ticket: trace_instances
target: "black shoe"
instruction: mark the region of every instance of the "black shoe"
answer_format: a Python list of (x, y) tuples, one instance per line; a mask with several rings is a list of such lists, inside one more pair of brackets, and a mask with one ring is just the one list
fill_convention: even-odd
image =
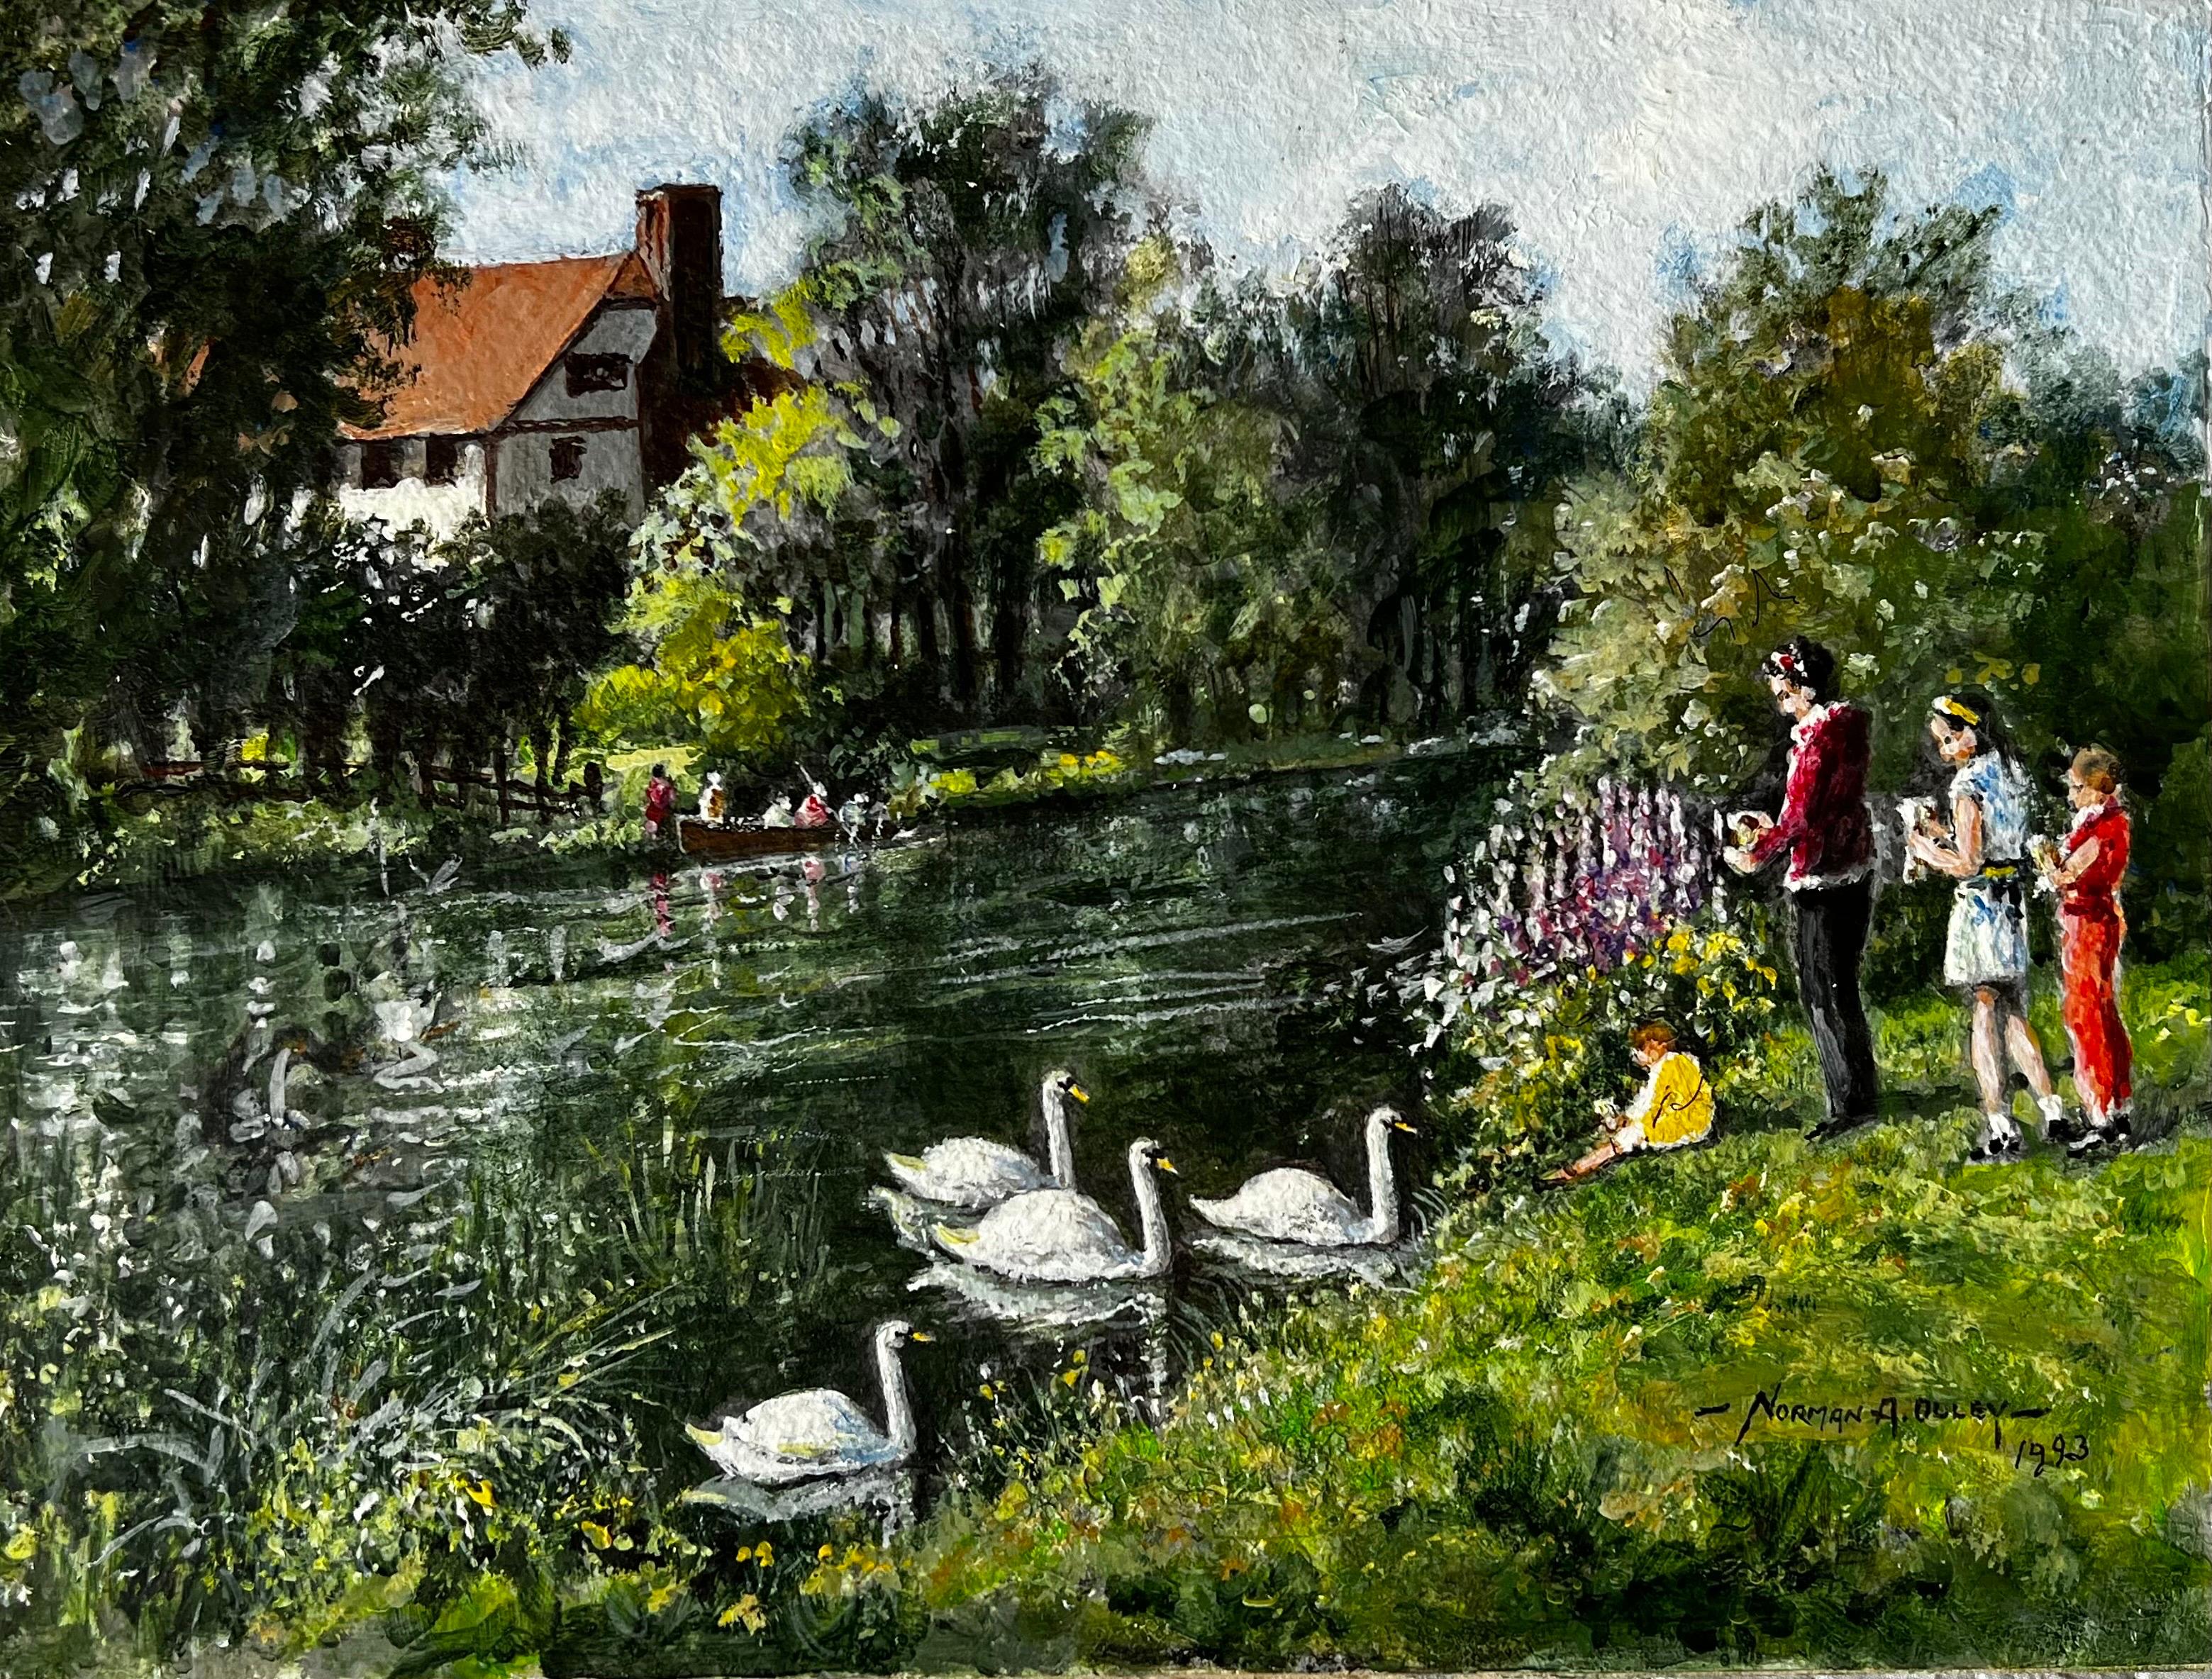
[(2020, 1132), (2015, 1131), (2006, 1137), (1984, 1139), (1975, 1145), (1967, 1156), (1967, 1163), (1978, 1165), (2000, 1164), (2021, 1159), (2024, 1150), (2024, 1137)]
[(2131, 1125), (2125, 1116), (2118, 1116), (2103, 1126), (2086, 1125), (2081, 1135), (2069, 1143), (2069, 1156), (2076, 1159), (2087, 1159), (2104, 1151), (2124, 1152), (2132, 1141)]
[(2085, 1138), (2092, 1130), (2085, 1117), (2076, 1114), (2063, 1114), (2059, 1119), (2046, 1124), (2044, 1133), (2046, 1140), (2054, 1144), (2071, 1145)]

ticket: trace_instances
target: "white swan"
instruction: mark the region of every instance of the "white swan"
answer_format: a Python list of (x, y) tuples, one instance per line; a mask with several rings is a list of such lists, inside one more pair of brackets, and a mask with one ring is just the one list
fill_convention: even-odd
[(1080, 1283), (1160, 1276), (1166, 1271), (1171, 1256), (1166, 1221), (1154, 1169), (1172, 1173), (1176, 1169), (1149, 1138), (1131, 1144), (1127, 1158), (1139, 1215), (1143, 1247), (1131, 1248), (1115, 1221), (1093, 1198), (1066, 1189), (1041, 1189), (1016, 1196), (994, 1208), (974, 1227), (938, 1223), (933, 1233), (942, 1250), (962, 1262), (1024, 1282)]
[(1299, 1168), (1278, 1168), (1254, 1176), (1231, 1197), (1218, 1201), (1193, 1197), (1189, 1204), (1199, 1215), (1220, 1228), (1273, 1241), (1324, 1248), (1384, 1245), (1395, 1241), (1401, 1229), (1389, 1147), (1390, 1131), (1414, 1130), (1391, 1108), (1382, 1106), (1370, 1113), (1365, 1124), (1371, 1207), (1364, 1215), (1352, 1200), (1320, 1174)]
[(779, 1485), (820, 1476), (854, 1475), (905, 1461), (914, 1452), (916, 1434), (897, 1352), (908, 1341), (927, 1342), (931, 1337), (895, 1319), (878, 1325), (872, 1337), (886, 1409), (885, 1427), (880, 1430), (851, 1398), (834, 1390), (815, 1389), (790, 1392), (763, 1402), (738, 1416), (724, 1418), (715, 1431), (686, 1425), (692, 1438), (724, 1471), (736, 1479), (762, 1485)]
[(1074, 1166), (1065, 1101), (1068, 1097), (1086, 1104), (1090, 1100), (1068, 1071), (1057, 1069), (1046, 1076), (1042, 1088), (1048, 1147), (1048, 1169), (1040, 1167), (1029, 1155), (1006, 1144), (979, 1137), (958, 1137), (938, 1143), (919, 1155), (890, 1153), (884, 1157), (891, 1173), (909, 1193), (922, 1199), (980, 1212), (1020, 1193), (1054, 1187), (1071, 1191), (1074, 1186)]

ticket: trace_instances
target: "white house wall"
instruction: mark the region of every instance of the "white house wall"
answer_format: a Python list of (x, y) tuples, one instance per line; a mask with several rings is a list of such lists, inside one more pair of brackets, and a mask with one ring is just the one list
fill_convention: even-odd
[[(634, 523), (644, 515), (645, 490), (639, 432), (634, 427), (567, 433), (554, 431), (508, 433), (494, 439), (497, 452), (496, 496), (500, 513), (524, 512), (555, 497), (581, 507), (611, 489), (622, 493), (626, 517)], [(551, 476), (551, 451), (553, 444), (570, 436), (582, 442), (584, 451), (579, 476), (557, 482)]]
[[(485, 460), (483, 446), (472, 443), (462, 446), (453, 483), (429, 484), (420, 476), (422, 470), (420, 449), (410, 452), (409, 463), (415, 476), (404, 476), (388, 488), (364, 488), (354, 483), (341, 483), (337, 492), (339, 508), (348, 518), (361, 522), (380, 520), (396, 530), (420, 524), (438, 538), (450, 537), (469, 515), (485, 511)], [(360, 445), (350, 445), (349, 476), (358, 479)]]

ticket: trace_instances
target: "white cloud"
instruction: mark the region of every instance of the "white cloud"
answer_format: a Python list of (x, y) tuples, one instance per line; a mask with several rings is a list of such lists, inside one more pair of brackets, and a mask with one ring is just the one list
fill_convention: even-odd
[(1640, 377), (1686, 245), (1711, 257), (1754, 202), (1795, 191), (1818, 161), (1888, 169), (1907, 203), (1969, 192), (2013, 206), (1997, 251), (2008, 279), (2065, 297), (2070, 318), (2129, 367), (2172, 361), (2203, 341), (2212, 303), (2200, 105), (2206, 34), (2185, 0), (810, 0), (805, 6), (709, 0), (540, 0), (533, 15), (573, 32), (578, 50), (568, 65), (490, 70), (480, 87), (497, 134), (521, 153), (516, 171), (459, 179), (459, 255), (486, 261), (616, 246), (627, 236), (631, 190), (657, 179), (711, 179), (725, 187), (731, 283), (757, 291), (788, 276), (807, 231), (776, 166), (784, 136), (809, 111), (861, 80), (922, 96), (994, 64), (1042, 58), (1077, 96), (1119, 101), (1154, 118), (1146, 164), (1232, 259), (1281, 269), (1324, 245), (1352, 192), (1402, 179), (1452, 208), (1495, 197), (1514, 214), (1529, 253), (1557, 278), (1553, 314), (1563, 336)]

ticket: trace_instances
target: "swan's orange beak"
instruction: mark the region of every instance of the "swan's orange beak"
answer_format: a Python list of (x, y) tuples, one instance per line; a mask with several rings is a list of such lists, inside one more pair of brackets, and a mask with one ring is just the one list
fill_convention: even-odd
[(1395, 1130), (1413, 1135), (1419, 1135), (1418, 1129), (1411, 1124), (1402, 1120), (1393, 1120), (1393, 1125)]
[(1177, 1169), (1171, 1161), (1164, 1156), (1156, 1158), (1155, 1163), (1158, 1170), (1173, 1174), (1177, 1173)]
[(1091, 1100), (1090, 1096), (1082, 1088), (1071, 1082), (1067, 1087), (1067, 1094), (1080, 1103), (1088, 1104)]
[(923, 1343), (930, 1343), (935, 1338), (927, 1332), (917, 1330), (910, 1330), (908, 1334), (910, 1341)]

